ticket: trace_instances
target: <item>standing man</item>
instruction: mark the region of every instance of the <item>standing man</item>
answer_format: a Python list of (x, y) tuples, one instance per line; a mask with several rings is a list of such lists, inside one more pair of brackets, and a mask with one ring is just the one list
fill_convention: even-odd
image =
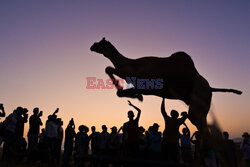
[(179, 129), (180, 125), (184, 123), (187, 118), (187, 112), (182, 112), (181, 114), (182, 116), (183, 117), (178, 119), (179, 115), (179, 114), (176, 110), (172, 110), (170, 114), (171, 116), (172, 117), (168, 116), (168, 115), (165, 110), (165, 100), (163, 97), (161, 107), (161, 112), (163, 116), (165, 123), (165, 129), (163, 133), (163, 141), (162, 145), (163, 147), (163, 153), (167, 156), (168, 160), (176, 162), (178, 162), (178, 145), (179, 133)]
[(62, 166), (64, 167), (68, 167), (69, 165), (70, 160), (72, 155), (74, 142), (75, 134), (76, 136), (75, 130), (75, 126), (73, 118), (69, 121), (69, 123), (65, 131), (65, 137), (64, 148), (63, 161)]
[(139, 150), (139, 128), (138, 126), (141, 113), (141, 110), (137, 107), (133, 105), (129, 100), (128, 102), (129, 106), (131, 106), (136, 109), (138, 113), (136, 118), (134, 120), (134, 114), (132, 110), (128, 111), (128, 115), (129, 121), (125, 123), (124, 122), (123, 129), (123, 138), (125, 141), (127, 145), (127, 154), (130, 156), (136, 156)]
[(37, 107), (33, 109), (33, 115), (31, 115), (29, 119), (29, 123), (28, 140), (28, 148), (29, 152), (32, 152), (37, 144), (38, 144), (38, 138), (40, 131), (40, 126), (44, 125), (43, 124), (40, 118), (42, 115), (42, 111), (39, 112), (39, 107), (38, 109)]

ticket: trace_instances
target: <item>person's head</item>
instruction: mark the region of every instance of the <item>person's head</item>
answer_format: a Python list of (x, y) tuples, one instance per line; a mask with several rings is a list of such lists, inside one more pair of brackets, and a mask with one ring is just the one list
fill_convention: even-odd
[(45, 133), (45, 129), (43, 128), (41, 129), (42, 133)]
[(102, 125), (102, 128), (103, 132), (107, 132), (107, 128), (106, 125)]
[(12, 112), (15, 113), (18, 115), (22, 115), (23, 109), (21, 106), (18, 107)]
[(175, 110), (171, 110), (171, 113), (170, 114), (172, 118), (177, 119), (179, 117), (179, 113)]
[(224, 139), (227, 140), (229, 139), (229, 133), (225, 131), (226, 132), (223, 132)]
[(115, 126), (114, 125), (111, 129), (111, 133), (117, 133), (117, 127)]
[(153, 126), (149, 126), (148, 131), (149, 132), (151, 132), (153, 130)]
[(182, 131), (183, 135), (187, 135), (188, 131), (188, 129), (187, 128), (183, 128)]
[(249, 142), (249, 138), (250, 136), (248, 132), (244, 132), (242, 136), (244, 141), (245, 142)]
[(131, 111), (128, 111), (128, 117), (130, 120), (134, 118), (134, 114), (133, 111), (129, 110)]
[(96, 132), (96, 128), (97, 127), (93, 126), (91, 128), (92, 133)]
[(69, 126), (74, 126), (74, 122), (73, 117), (69, 122)]
[(57, 118), (56, 120), (56, 124), (60, 126), (62, 121), (61, 118)]
[(33, 110), (33, 114), (36, 116), (37, 116), (39, 112), (39, 108), (37, 107), (36, 106)]
[(145, 131), (145, 130), (141, 125), (139, 128), (139, 134), (143, 134)]
[(154, 128), (152, 128), (153, 132), (158, 132), (159, 126), (157, 123), (154, 123), (152, 127)]
[(28, 109), (27, 108), (23, 108), (22, 113), (22, 115), (27, 117), (28, 116), (27, 112), (28, 114)]
[(86, 134), (89, 130), (89, 128), (88, 127), (84, 125), (80, 125), (78, 129), (80, 133), (81, 132), (86, 132)]
[(89, 132), (89, 128), (88, 127), (84, 125), (84, 128), (83, 129), (85, 133), (88, 133)]

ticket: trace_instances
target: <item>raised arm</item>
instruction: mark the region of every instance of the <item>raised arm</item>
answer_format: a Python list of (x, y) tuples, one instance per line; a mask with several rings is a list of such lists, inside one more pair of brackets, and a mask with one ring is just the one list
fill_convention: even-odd
[(183, 123), (186, 129), (187, 129), (188, 136), (190, 139), (191, 134), (190, 136), (190, 131), (188, 127), (185, 122)]
[(165, 110), (165, 98), (162, 98), (161, 110), (162, 116), (163, 114), (164, 119), (168, 117), (168, 116)]
[(4, 108), (3, 104), (0, 104), (0, 110), (3, 112), (0, 112), (0, 117), (5, 117), (6, 114)]
[(52, 115), (56, 115), (59, 111), (59, 108), (57, 108)]
[(187, 112), (182, 112), (181, 115), (182, 117), (178, 119), (179, 125), (184, 124), (185, 120), (189, 117), (188, 116)]
[(134, 108), (138, 111), (137, 116), (135, 120), (139, 120), (141, 113), (141, 111), (138, 107), (134, 106), (128, 99), (128, 104)]

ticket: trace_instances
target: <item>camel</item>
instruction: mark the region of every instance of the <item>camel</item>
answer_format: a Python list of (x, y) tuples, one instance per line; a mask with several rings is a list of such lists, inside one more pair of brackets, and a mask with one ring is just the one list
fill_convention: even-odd
[[(143, 95), (153, 95), (170, 99), (176, 99), (181, 100), (189, 106), (188, 117), (192, 124), (194, 124), (201, 133), (205, 136), (209, 133), (207, 122), (207, 116), (211, 104), (212, 92), (231, 92), (239, 95), (243, 92), (233, 89), (226, 89), (212, 88), (206, 79), (200, 75), (196, 69), (193, 61), (189, 55), (184, 52), (177, 52), (168, 57), (161, 58), (159, 57), (144, 57), (136, 59), (132, 59), (125, 57), (108, 41), (104, 38), (100, 41), (95, 43), (91, 46), (90, 50), (97, 53), (102, 54), (111, 61), (114, 67), (108, 66), (105, 70), (116, 86), (117, 90), (117, 96), (121, 97), (138, 98), (141, 102), (143, 99)], [(123, 89), (119, 84), (113, 75), (115, 75), (125, 80), (127, 77), (146, 78), (148, 79), (163, 78), (163, 89), (137, 89), (133, 88), (127, 89)]]

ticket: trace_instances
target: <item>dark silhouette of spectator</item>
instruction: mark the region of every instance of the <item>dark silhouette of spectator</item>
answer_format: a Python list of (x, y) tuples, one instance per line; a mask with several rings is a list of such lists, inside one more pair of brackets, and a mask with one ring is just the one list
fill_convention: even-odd
[(108, 143), (109, 154), (113, 156), (115, 156), (119, 155), (120, 147), (121, 145), (120, 140), (118, 134), (120, 133), (117, 130), (117, 128), (118, 127), (114, 126), (111, 128), (111, 132), (109, 136)]
[(242, 136), (243, 137), (243, 141), (240, 146), (240, 148), (243, 152), (243, 156), (246, 163), (247, 164), (245, 165), (249, 167), (250, 165), (250, 139), (249, 141), (250, 137), (250, 136), (248, 132), (244, 132)]
[(74, 139), (76, 134), (75, 131), (75, 126), (73, 118), (69, 121), (69, 123), (65, 131), (65, 135), (64, 150), (62, 166), (64, 167), (68, 167), (69, 165), (70, 160), (72, 155), (73, 149)]
[(27, 123), (28, 119), (28, 112), (27, 108), (22, 108), (22, 111), (21, 109), (19, 113), (18, 111), (17, 122), (16, 128), (17, 138), (19, 139), (23, 138), (24, 130), (24, 124)]
[(40, 126), (42, 126), (43, 125), (41, 120), (40, 117), (41, 117), (43, 112), (41, 110), (39, 113), (39, 107), (38, 109), (37, 107), (33, 109), (33, 115), (31, 115), (29, 119), (29, 123), (28, 140), (28, 150), (31, 154), (32, 152), (37, 145), (38, 143), (38, 138), (40, 131)]
[(43, 128), (42, 127), (41, 132), (39, 136), (39, 145), (41, 143), (45, 143), (46, 133), (45, 129)]
[(8, 160), (12, 161), (16, 158), (19, 146), (20, 141), (23, 139), (23, 131), (25, 120), (27, 123), (27, 116), (28, 118), (27, 111), (28, 110), (21, 108), (23, 107), (18, 107), (5, 119), (4, 124), (4, 137), (3, 156), (3, 160)]
[(185, 127), (185, 128), (182, 129), (182, 134), (179, 134), (180, 141), (181, 145), (181, 153), (182, 159), (184, 162), (185, 163), (192, 163), (193, 159), (192, 157), (191, 142), (191, 138), (190, 131), (186, 124), (184, 123), (183, 123)]
[(148, 147), (150, 155), (149, 155), (152, 160), (160, 160), (161, 156), (162, 142), (161, 133), (157, 130), (159, 129), (159, 125), (156, 123), (154, 123), (152, 127), (152, 129), (149, 134), (149, 142), (148, 140), (149, 147)]
[[(195, 131), (197, 132), (194, 132), (191, 138), (191, 141), (194, 145), (194, 156), (195, 164), (198, 165), (199, 165), (199, 162), (201, 158), (200, 152), (201, 148), (201, 139), (199, 131)], [(196, 137), (195, 138), (195, 139), (192, 138)]]
[(89, 138), (87, 134), (87, 133), (89, 130), (89, 128), (88, 127), (84, 125), (80, 125), (78, 129), (80, 131), (76, 134), (75, 141), (75, 152), (76, 150), (75, 159), (75, 166), (77, 167), (84, 166), (85, 160), (85, 156), (88, 155), (89, 143)]
[(145, 130), (141, 125), (139, 128), (139, 155), (141, 155), (141, 157), (145, 157), (146, 155), (147, 148), (147, 144), (148, 144), (146, 135), (144, 135)]
[(100, 150), (99, 150), (101, 155), (107, 154), (108, 150), (107, 152), (108, 148), (108, 144), (109, 134), (107, 131), (107, 129), (106, 125), (102, 125), (102, 132), (99, 134), (98, 139), (98, 146)]
[[(4, 131), (4, 124), (1, 122), (0, 123), (0, 145), (1, 147), (4, 137), (3, 139)], [(6, 114), (4, 108), (3, 104), (0, 104), (0, 112), (1, 110), (0, 115), (0, 121), (1, 119), (1, 117), (5, 117)]]
[(48, 120), (46, 121), (46, 125), (45, 129), (46, 133), (46, 142), (48, 146), (49, 150), (48, 159), (49, 159), (49, 163), (53, 164), (55, 162), (57, 150), (56, 152), (57, 145), (56, 144), (58, 136), (58, 127), (59, 127), (57, 123), (56, 122), (57, 117), (56, 113), (60, 112), (58, 107), (53, 114), (48, 116)]
[(124, 122), (123, 129), (123, 138), (126, 143), (127, 147), (127, 155), (130, 156), (137, 156), (137, 154), (139, 150), (139, 135), (138, 126), (141, 113), (141, 110), (137, 107), (133, 105), (129, 100), (128, 102), (129, 106), (131, 106), (136, 109), (138, 113), (136, 118), (134, 120), (134, 114), (132, 110), (128, 111), (128, 115), (129, 121), (125, 123)]
[(56, 119), (56, 123), (58, 127), (57, 131), (58, 129), (58, 134), (56, 140), (56, 149), (55, 147), (56, 151), (56, 159), (55, 159), (58, 165), (60, 163), (61, 155), (61, 149), (63, 137), (63, 127), (62, 129), (63, 121), (60, 119), (62, 118), (58, 118)]
[(161, 107), (161, 112), (163, 116), (165, 123), (165, 129), (163, 133), (163, 150), (164, 156), (168, 156), (167, 157), (170, 161), (174, 161), (177, 162), (178, 160), (178, 142), (179, 130), (179, 126), (184, 123), (187, 117), (187, 112), (183, 112), (181, 113), (182, 117), (178, 119), (179, 114), (176, 110), (172, 110), (170, 114), (171, 116), (172, 117), (168, 116), (168, 115), (165, 110), (165, 100), (163, 97)]
[(233, 163), (232, 166), (237, 167), (237, 161), (236, 150), (236, 146), (233, 140), (229, 139), (229, 133), (225, 131), (224, 133), (223, 131), (223, 135), (226, 143), (226, 149), (228, 150), (226, 150), (229, 155), (230, 155), (231, 161)]
[(89, 137), (91, 144), (91, 150), (93, 155), (97, 155), (99, 151), (98, 140), (98, 138), (99, 132), (96, 132), (96, 127), (94, 126), (92, 126), (91, 129), (92, 132)]
[(17, 140), (15, 144), (16, 144), (14, 155), (17, 162), (23, 159), (27, 152), (26, 148), (27, 144), (26, 139), (25, 141), (23, 134), (24, 136), (24, 126), (26, 122), (27, 124), (28, 118), (28, 109), (26, 108), (24, 108), (18, 112), (16, 128), (16, 134)]
[(40, 160), (41, 160), (42, 163), (47, 163), (51, 160), (49, 159), (50, 157), (50, 150), (48, 140), (46, 136), (46, 132), (44, 128), (43, 129), (42, 127), (41, 132), (38, 138), (39, 138), (38, 147), (37, 151), (36, 149), (34, 149), (38, 152), (37, 153), (35, 156), (34, 154), (35, 158), (33, 156), (33, 159)]

